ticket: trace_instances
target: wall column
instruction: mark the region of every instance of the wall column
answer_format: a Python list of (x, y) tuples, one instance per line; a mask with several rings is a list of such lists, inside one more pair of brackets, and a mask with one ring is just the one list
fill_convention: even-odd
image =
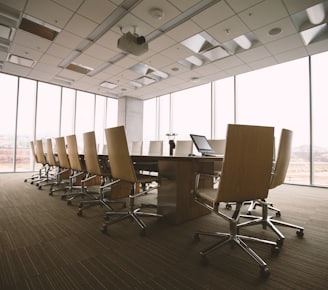
[(123, 125), (125, 126), (127, 138), (128, 142), (137, 141), (143, 141), (143, 101), (135, 98), (127, 97), (123, 97), (118, 100), (118, 125)]

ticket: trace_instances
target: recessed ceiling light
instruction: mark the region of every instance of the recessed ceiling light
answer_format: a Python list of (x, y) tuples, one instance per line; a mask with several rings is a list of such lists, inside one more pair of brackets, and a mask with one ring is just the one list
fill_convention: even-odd
[(268, 33), (270, 36), (275, 36), (281, 33), (282, 31), (283, 30), (279, 27), (275, 27), (275, 28), (270, 29)]
[(170, 69), (175, 72), (179, 71), (179, 68), (178, 67), (174, 67)]

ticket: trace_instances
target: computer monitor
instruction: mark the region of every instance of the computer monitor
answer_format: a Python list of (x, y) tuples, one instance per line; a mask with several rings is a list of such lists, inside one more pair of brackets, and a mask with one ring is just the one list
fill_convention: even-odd
[(211, 146), (210, 145), (206, 137), (202, 135), (190, 134), (190, 136), (192, 140), (198, 151), (199, 152), (203, 155), (214, 154), (215, 152)]

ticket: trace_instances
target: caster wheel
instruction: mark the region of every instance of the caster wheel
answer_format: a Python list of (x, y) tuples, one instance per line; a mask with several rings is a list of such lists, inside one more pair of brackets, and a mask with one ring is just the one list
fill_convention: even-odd
[(227, 209), (231, 209), (232, 208), (231, 204), (229, 204), (227, 203), (225, 207)]
[(263, 278), (268, 278), (270, 276), (270, 272), (268, 267), (264, 267), (260, 269), (260, 276)]
[(61, 198), (61, 200), (64, 200), (65, 198), (66, 197), (62, 195)]
[(71, 206), (70, 205), (72, 204), (71, 200), (67, 200), (67, 205)]
[(297, 237), (301, 238), (305, 235), (304, 234), (303, 230), (299, 230), (296, 232), (297, 236)]
[(251, 211), (247, 211), (247, 215), (251, 215), (252, 214)]
[(278, 212), (277, 211), (275, 215), (277, 216), (275, 217), (281, 217), (281, 212), (279, 211)]
[(51, 190), (48, 194), (50, 195), (48, 196), (52, 196), (53, 194), (53, 192)]
[(272, 254), (276, 256), (280, 253), (280, 249), (278, 245), (276, 246), (272, 246), (271, 251)]
[(198, 242), (199, 241), (200, 241), (199, 233), (198, 235), (197, 232), (194, 236), (194, 241)]
[(24, 182), (27, 182), (27, 179), (25, 179)]
[(107, 226), (105, 225), (104, 224), (100, 230), (101, 232), (105, 234), (106, 232), (107, 234)]
[(30, 184), (33, 184), (35, 182), (31, 181)]
[(78, 216), (82, 216), (82, 210), (79, 210), (77, 213)]
[(281, 248), (283, 245), (284, 239), (278, 239), (276, 242), (278, 247)]
[(41, 190), (42, 188), (42, 186), (38, 186), (38, 189)]

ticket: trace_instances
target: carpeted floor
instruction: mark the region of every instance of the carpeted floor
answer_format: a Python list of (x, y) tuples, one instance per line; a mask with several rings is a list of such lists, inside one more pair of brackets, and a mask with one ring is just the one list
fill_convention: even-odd
[[(210, 238), (201, 238), (200, 242), (193, 241), (193, 233), (197, 230), (211, 230), (224, 231), (228, 229), (226, 222), (213, 215), (208, 215), (180, 225), (172, 225), (152, 219), (144, 219), (148, 227), (146, 236), (139, 235), (139, 229), (136, 224), (127, 220), (109, 227), (107, 235), (99, 231), (103, 221), (104, 208), (96, 207), (86, 210), (82, 217), (77, 216), (78, 200), (69, 206), (59, 197), (59, 193), (49, 196), (47, 187), (39, 190), (28, 182), (24, 183), (24, 179), (31, 175), (22, 173), (10, 174), (0, 174), (0, 289), (167, 289), (327, 289), (328, 279), (328, 228), (326, 222), (328, 218), (328, 189), (284, 185), (270, 193), (270, 199), (282, 212), (282, 219), (305, 227), (304, 236), (301, 240), (293, 229), (280, 228), (286, 237), (283, 248), (278, 256), (272, 256), (269, 248), (265, 245), (249, 244), (269, 265), (271, 274), (268, 279), (260, 279), (258, 266), (238, 248), (223, 247), (209, 256), (209, 262), (206, 266), (201, 263), (199, 251), (214, 241)], [(269, 230), (264, 230), (260, 226), (243, 229), (243, 233), (275, 240), (276, 236)]]

